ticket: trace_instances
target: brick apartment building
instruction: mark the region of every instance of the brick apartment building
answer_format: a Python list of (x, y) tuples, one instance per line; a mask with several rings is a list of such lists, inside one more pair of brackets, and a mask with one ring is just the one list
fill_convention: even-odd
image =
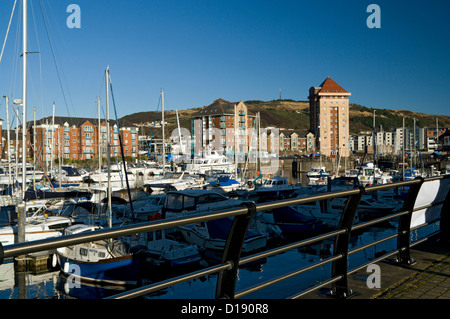
[(256, 148), (256, 140), (252, 139), (251, 129), (256, 129), (256, 115), (250, 113), (243, 102), (231, 102), (221, 99), (217, 99), (211, 104), (204, 107), (191, 117), (192, 148), (196, 156), (204, 154), (208, 148), (221, 151), (226, 155), (235, 156), (235, 149), (237, 149), (237, 155), (242, 156), (247, 155), (251, 144)]
[(349, 97), (351, 94), (329, 77), (318, 87), (311, 87), (309, 91), (310, 113), (310, 130), (316, 137), (316, 150), (322, 154), (327, 156), (334, 155), (339, 155), (348, 157), (350, 153), (349, 148), (350, 139), (349, 130)]
[[(37, 158), (44, 162), (48, 162), (60, 158), (74, 160), (82, 160), (99, 158), (100, 151), (103, 157), (106, 157), (107, 147), (107, 128), (105, 120), (101, 120), (99, 128), (98, 119), (90, 118), (66, 117), (55, 116), (53, 125), (53, 118), (49, 116), (36, 121), (36, 127), (33, 122), (28, 122), (27, 130), (28, 148), (28, 157), (33, 157), (33, 152), (35, 152)], [(110, 156), (121, 156), (121, 152), (119, 140), (119, 131), (120, 131), (124, 153), (126, 157), (138, 157), (138, 130), (136, 126), (124, 120), (118, 122), (118, 126), (115, 120), (109, 120), (110, 134)]]

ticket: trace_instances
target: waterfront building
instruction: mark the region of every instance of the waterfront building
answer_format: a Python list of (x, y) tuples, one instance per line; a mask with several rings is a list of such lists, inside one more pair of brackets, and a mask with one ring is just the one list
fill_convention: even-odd
[(284, 155), (286, 156), (306, 153), (310, 153), (314, 151), (314, 145), (315, 143), (314, 138), (314, 134), (307, 130), (282, 130), (279, 135), (279, 143), (280, 147), (279, 150), (280, 155)]
[(310, 130), (316, 137), (316, 149), (322, 155), (328, 156), (335, 155), (340, 155), (345, 157), (349, 156), (350, 149), (349, 145), (350, 141), (349, 130), (349, 96), (352, 95), (328, 76), (327, 79), (319, 86), (311, 87), (309, 91), (310, 117)]
[[(49, 116), (36, 121), (36, 127), (33, 122), (28, 122), (28, 133), (29, 157), (33, 157), (33, 152), (43, 162), (48, 163), (56, 159), (60, 158), (68, 160), (86, 160), (99, 158), (100, 153), (102, 157), (106, 157), (107, 149), (107, 128), (105, 119), (100, 121), (100, 127), (98, 124), (98, 119), (92, 118), (67, 117), (55, 116), (53, 121), (53, 117)], [(122, 157), (119, 138), (119, 130), (120, 132), (124, 155), (126, 157), (137, 157), (139, 149), (138, 142), (138, 130), (136, 126), (128, 121), (122, 120), (118, 123), (114, 120), (109, 120), (110, 134), (110, 156), (115, 156)]]
[(442, 128), (437, 127), (433, 128), (425, 128), (426, 132), (426, 137), (427, 149), (430, 151), (437, 151), (439, 146), (438, 140), (440, 136), (444, 134), (448, 130), (450, 129), (450, 128), (446, 127)]
[(227, 156), (235, 156), (235, 149), (239, 157), (244, 157), (248, 155), (251, 146), (255, 145), (256, 136), (252, 134), (256, 128), (256, 115), (249, 112), (247, 107), (242, 101), (236, 102), (230, 102), (220, 98), (216, 100), (211, 104), (204, 107), (191, 117), (192, 150), (194, 155), (200, 157), (208, 154), (209, 150), (214, 150)]

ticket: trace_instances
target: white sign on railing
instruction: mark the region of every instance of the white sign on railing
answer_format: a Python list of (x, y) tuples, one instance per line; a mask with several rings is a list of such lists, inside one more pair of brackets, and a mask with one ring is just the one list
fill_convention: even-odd
[[(420, 208), (434, 203), (441, 202), (445, 201), (447, 195), (450, 189), (450, 179), (447, 178), (438, 180), (426, 181), (422, 184), (415, 202), (414, 209)], [(410, 227), (415, 227), (426, 223), (435, 221), (440, 218), (443, 204), (440, 204), (433, 207), (420, 209), (412, 214), (411, 222)]]

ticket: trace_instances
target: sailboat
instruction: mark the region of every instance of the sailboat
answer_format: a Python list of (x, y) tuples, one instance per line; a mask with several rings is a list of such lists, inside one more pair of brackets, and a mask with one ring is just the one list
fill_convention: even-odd
[[(130, 247), (123, 241), (116, 239), (111, 240), (103, 240), (59, 248), (57, 250), (58, 261), (62, 272), (86, 282), (93, 282), (102, 284), (121, 285), (136, 285), (138, 280), (140, 265), (140, 258), (135, 254), (130, 253)], [(69, 235), (98, 230), (100, 226), (91, 226), (83, 224), (70, 226), (64, 231), (64, 235)]]
[[(111, 239), (85, 243), (56, 249), (61, 269), (63, 272), (87, 281), (119, 285), (133, 285), (137, 284), (141, 259), (138, 255), (130, 252), (130, 245), (123, 240), (117, 239)], [(76, 234), (84, 232), (94, 231), (100, 228), (99, 226), (91, 226), (82, 224), (69, 227), (65, 230), (65, 235)], [(111, 176), (108, 169), (107, 189), (108, 199), (108, 227), (112, 228), (111, 187), (110, 180)], [(109, 95), (108, 91), (109, 77), (109, 68), (105, 70), (106, 90), (106, 112), (108, 118), (109, 115)], [(107, 153), (108, 167), (110, 167), (110, 158), (109, 119), (107, 118)]]

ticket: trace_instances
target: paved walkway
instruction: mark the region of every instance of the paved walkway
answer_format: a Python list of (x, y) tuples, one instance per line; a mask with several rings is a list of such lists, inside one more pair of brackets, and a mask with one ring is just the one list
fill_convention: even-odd
[[(450, 242), (445, 242), (436, 237), (428, 240), (421, 244), (416, 246), (411, 249), (411, 256), (415, 261), (411, 266), (401, 266), (395, 263), (395, 257), (390, 258), (376, 264), (380, 267), (380, 288), (369, 288), (367, 282), (369, 277), (374, 273), (366, 269), (361, 270), (349, 276), (348, 281), (350, 292), (349, 299), (388, 299), (392, 300), (397, 299), (450, 299)], [(319, 292), (315, 292), (302, 297), (302, 299), (328, 299), (333, 298), (328, 295)]]
[[(426, 249), (431, 251), (419, 250), (415, 249), (411, 255), (416, 255), (420, 258), (428, 258), (428, 260), (421, 261), (425, 266), (427, 261), (431, 263), (423, 269), (418, 269), (417, 273), (407, 278), (396, 285), (389, 288), (379, 295), (374, 298), (379, 299), (450, 299), (450, 243), (444, 243), (435, 240), (417, 249)], [(430, 257), (435, 258), (434, 262)]]
[(393, 287), (380, 295), (377, 299), (450, 299), (450, 257), (446, 257), (441, 260), (437, 261), (424, 270), (409, 278), (397, 286)]
[(411, 249), (411, 256), (416, 262), (408, 267), (403, 267), (393, 263), (393, 259), (379, 263), (381, 270), (381, 289), (369, 289), (366, 282), (356, 285), (355, 282), (358, 275), (353, 276), (349, 284), (355, 284), (355, 298), (364, 299), (450, 299), (450, 243), (439, 240), (439, 238), (433, 238)]

